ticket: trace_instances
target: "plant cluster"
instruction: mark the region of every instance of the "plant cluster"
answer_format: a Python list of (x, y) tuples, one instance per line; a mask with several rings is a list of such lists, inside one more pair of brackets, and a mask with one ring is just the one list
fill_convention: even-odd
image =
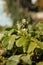
[(7, 27), (5, 30), (0, 32), (0, 65), (43, 65), (43, 22), (34, 23), (30, 23), (28, 20), (24, 19), (20, 20), (22, 21), (17, 21), (14, 26), (10, 27), (12, 28)]

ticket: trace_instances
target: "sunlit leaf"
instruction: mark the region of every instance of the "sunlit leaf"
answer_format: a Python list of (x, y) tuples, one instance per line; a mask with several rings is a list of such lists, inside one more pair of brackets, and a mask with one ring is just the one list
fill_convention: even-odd
[(36, 42), (30, 42), (30, 44), (28, 48), (28, 51), (27, 52), (29, 53), (33, 51), (36, 47), (37, 46)]
[(29, 44), (27, 41), (26, 42), (23, 46), (23, 51), (26, 52), (28, 48)]
[(20, 60), (19, 61), (19, 56), (15, 55), (16, 56), (12, 56), (7, 60), (9, 61), (5, 64), (8, 65), (17, 65), (18, 64)]
[(22, 38), (19, 38), (16, 42), (17, 47), (20, 47), (26, 43), (26, 41), (25, 37), (20, 37)]
[(10, 38), (9, 41), (9, 43), (7, 49), (10, 50), (12, 49), (15, 41), (16, 35), (12, 35), (8, 38)]
[(22, 56), (21, 59), (26, 63), (30, 65), (32, 64), (32, 62), (29, 56)]

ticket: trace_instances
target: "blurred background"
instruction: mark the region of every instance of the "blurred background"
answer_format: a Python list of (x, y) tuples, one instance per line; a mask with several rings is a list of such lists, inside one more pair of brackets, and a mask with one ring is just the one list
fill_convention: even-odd
[(9, 25), (10, 27), (14, 24), (16, 24), (14, 23), (18, 20), (20, 20), (24, 18), (28, 18), (34, 20), (34, 22), (43, 21), (43, 0), (0, 0), (0, 27), (3, 26), (3, 27), (6, 26), (8, 27)]

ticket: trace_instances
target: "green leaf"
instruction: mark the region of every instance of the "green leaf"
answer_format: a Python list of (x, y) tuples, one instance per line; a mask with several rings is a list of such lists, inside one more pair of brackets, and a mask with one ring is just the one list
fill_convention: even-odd
[(8, 32), (8, 36), (10, 36), (14, 31), (14, 29), (13, 29), (9, 31)]
[(10, 50), (12, 49), (15, 41), (16, 35), (11, 35), (9, 38), (9, 43), (7, 49)]
[(26, 63), (30, 65), (32, 64), (32, 62), (29, 56), (22, 56), (21, 59)]
[(8, 65), (16, 65), (18, 64), (14, 61), (12, 60), (10, 60), (5, 64)]
[(12, 35), (8, 37), (8, 36), (5, 37), (2, 42), (3, 46), (8, 50), (11, 50), (13, 47), (15, 41), (16, 35)]
[(43, 42), (38, 41), (37, 45), (42, 49), (43, 49)]
[(40, 62), (36, 65), (43, 65), (43, 62)]
[(26, 42), (26, 38), (24, 37), (19, 38), (16, 42), (16, 46), (19, 47), (23, 46)]
[(39, 22), (37, 25), (40, 30), (43, 30), (43, 22)]
[(31, 40), (37, 43), (37, 47), (41, 47), (39, 48), (43, 49), (43, 42), (41, 42), (34, 38), (31, 39)]
[(4, 37), (4, 39), (2, 41), (3, 46), (6, 48), (7, 48), (9, 42), (7, 41), (9, 41), (9, 37)]
[(36, 42), (30, 42), (30, 45), (29, 45), (27, 53), (29, 53), (33, 51), (36, 47), (37, 46)]
[(5, 64), (8, 65), (16, 65), (20, 62), (19, 58), (20, 60), (20, 57), (16, 55), (15, 56), (11, 56), (8, 60), (9, 61)]
[(28, 48), (29, 44), (27, 41), (26, 42), (23, 46), (23, 51), (26, 52)]

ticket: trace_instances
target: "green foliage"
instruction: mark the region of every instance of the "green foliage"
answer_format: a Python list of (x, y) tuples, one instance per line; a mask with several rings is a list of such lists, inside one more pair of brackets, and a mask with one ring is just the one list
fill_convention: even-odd
[[(18, 23), (18, 20), (16, 24), (11, 29), (10, 28), (9, 29), (8, 28), (3, 31), (3, 32), (0, 33), (0, 34), (4, 34), (2, 36), (0, 36), (0, 48), (2, 48), (0, 49), (0, 53), (2, 53), (1, 56), (2, 56), (2, 58), (4, 58), (4, 60), (6, 60), (4, 63), (2, 61), (3, 65), (6, 64), (6, 65), (18, 65), (19, 64), (21, 65), (22, 64), (22, 65), (27, 65), (28, 64), (28, 65), (32, 65), (33, 62), (35, 61), (35, 59), (37, 59), (40, 58), (40, 54), (43, 55), (42, 51), (43, 52), (43, 26), (40, 26), (43, 25), (43, 23), (42, 22), (40, 22), (36, 24), (29, 24), (29, 22), (27, 23), (27, 21), (24, 19), (20, 23)], [(6, 49), (6, 52), (4, 52), (2, 53), (1, 49), (4, 51), (4, 49)], [(33, 57), (34, 61), (31, 58), (33, 54), (34, 57)], [(36, 52), (34, 52), (37, 49), (37, 51)], [(41, 52), (38, 51), (42, 50)], [(25, 26), (27, 26), (26, 28)], [(38, 50), (38, 48), (40, 49)], [(34, 56), (34, 54), (36, 55)], [(19, 25), (20, 25), (20, 28)], [(40, 53), (40, 54), (37, 53)], [(36, 65), (37, 65), (37, 62)], [(39, 25), (39, 24), (41, 24)], [(12, 52), (10, 53), (10, 52)], [(34, 59), (34, 58), (36, 58)], [(3, 48), (4, 48), (4, 49)], [(7, 60), (6, 59), (7, 59)], [(39, 62), (40, 62), (40, 61)]]

